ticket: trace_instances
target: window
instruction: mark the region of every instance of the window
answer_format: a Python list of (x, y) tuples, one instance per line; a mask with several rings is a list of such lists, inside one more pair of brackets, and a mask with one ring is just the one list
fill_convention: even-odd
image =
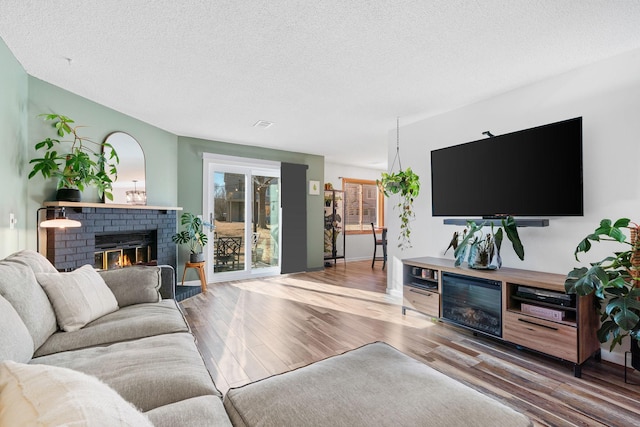
[(345, 192), (345, 230), (347, 234), (367, 233), (371, 233), (371, 223), (379, 227), (384, 225), (383, 195), (378, 189), (375, 181), (343, 178), (343, 189)]

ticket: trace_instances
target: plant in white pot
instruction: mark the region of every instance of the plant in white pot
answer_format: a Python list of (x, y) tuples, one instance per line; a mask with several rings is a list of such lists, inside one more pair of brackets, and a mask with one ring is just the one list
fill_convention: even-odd
[(52, 177), (57, 179), (57, 200), (74, 201), (80, 201), (80, 192), (84, 191), (85, 187), (96, 187), (99, 198), (105, 197), (113, 201), (112, 188), (112, 176), (117, 178), (117, 166), (119, 159), (115, 149), (107, 142), (98, 143), (79, 135), (78, 131), (81, 126), (73, 126), (74, 120), (66, 116), (58, 114), (41, 114), (45, 121), (53, 121), (52, 125), (58, 137), (62, 138), (66, 135), (72, 136), (73, 140), (67, 140), (48, 138), (35, 144), (36, 151), (44, 150), (44, 157), (32, 159), (29, 163), (34, 165), (28, 176), (29, 180), (39, 173), (46, 178)]
[(200, 262), (204, 261), (203, 247), (208, 243), (208, 237), (206, 233), (203, 229), (204, 226), (211, 227), (210, 223), (204, 221), (198, 216), (188, 212), (186, 212), (181, 215), (181, 224), (185, 229), (173, 235), (172, 239), (174, 243), (187, 245), (190, 251), (190, 262)]

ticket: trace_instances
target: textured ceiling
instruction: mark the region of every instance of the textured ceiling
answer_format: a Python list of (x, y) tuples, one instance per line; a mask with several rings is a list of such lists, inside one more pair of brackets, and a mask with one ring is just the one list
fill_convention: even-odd
[[(325, 155), (327, 161), (385, 169), (388, 137), (398, 115), (402, 124), (458, 107), (624, 52), (640, 48), (640, 1), (554, 0), (351, 0), (291, 1), (136, 0), (69, 1), (2, 0), (0, 7), (0, 36), (30, 75), (178, 135)], [(276, 123), (267, 129), (252, 126), (260, 119)]]

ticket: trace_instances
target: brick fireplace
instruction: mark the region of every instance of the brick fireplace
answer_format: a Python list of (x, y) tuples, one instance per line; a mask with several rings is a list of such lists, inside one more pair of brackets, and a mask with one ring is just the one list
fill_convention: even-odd
[(48, 202), (45, 206), (57, 207), (64, 206), (68, 217), (81, 222), (82, 226), (78, 228), (57, 229), (53, 228), (46, 229), (46, 256), (58, 270), (72, 270), (86, 264), (93, 265), (97, 268), (118, 268), (131, 264), (156, 263), (162, 265), (170, 265), (176, 268), (177, 259), (176, 246), (170, 238), (176, 231), (176, 212), (179, 208), (155, 207), (149, 206), (109, 205), (94, 203)]

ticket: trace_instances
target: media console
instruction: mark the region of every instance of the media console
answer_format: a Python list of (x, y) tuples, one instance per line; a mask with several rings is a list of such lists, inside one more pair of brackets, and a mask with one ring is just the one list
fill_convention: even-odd
[(580, 378), (582, 364), (592, 356), (600, 357), (600, 345), (596, 333), (598, 326), (598, 314), (594, 307), (593, 296), (577, 297), (567, 296), (564, 289), (565, 275), (506, 268), (495, 270), (478, 270), (465, 267), (455, 267), (453, 260), (425, 257), (403, 260), (403, 315), (409, 309), (473, 331), (573, 363), (574, 375)]

